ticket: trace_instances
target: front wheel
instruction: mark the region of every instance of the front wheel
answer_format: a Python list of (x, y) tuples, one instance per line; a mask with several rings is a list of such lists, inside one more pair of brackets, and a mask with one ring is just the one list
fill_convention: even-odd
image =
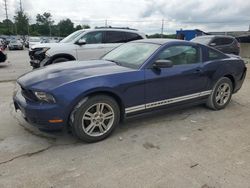
[(71, 122), (73, 131), (76, 136), (82, 140), (86, 142), (96, 142), (104, 139), (109, 136), (118, 124), (120, 119), (120, 110), (118, 105), (116, 101), (112, 98), (108, 96), (104, 95), (98, 95), (89, 98), (78, 108), (77, 108), (75, 113), (73, 114), (74, 118), (73, 122)]
[(233, 88), (232, 82), (229, 78), (225, 77), (224, 77), (219, 80), (218, 80), (213, 89), (211, 94), (208, 99), (207, 104), (208, 107), (214, 110), (218, 110), (222, 109), (226, 107), (230, 101), (232, 96)]
[(51, 62), (53, 63), (51, 64), (59, 63), (63, 62), (70, 61), (69, 59), (65, 58), (61, 57), (63, 58), (57, 58)]

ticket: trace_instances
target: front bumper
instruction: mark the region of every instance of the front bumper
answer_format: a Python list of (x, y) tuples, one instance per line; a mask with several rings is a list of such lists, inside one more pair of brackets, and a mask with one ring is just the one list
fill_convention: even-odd
[(23, 49), (23, 46), (9, 46), (9, 49), (15, 50), (19, 50)]
[(30, 65), (34, 68), (38, 68), (42, 66), (47, 63), (48, 59), (49, 59), (45, 54), (45, 52), (42, 52), (40, 48), (40, 51), (39, 49), (33, 50), (30, 49), (29, 51), (30, 61)]
[[(28, 99), (24, 98), (21, 92), (21, 90), (18, 90), (14, 96), (13, 95), (14, 106), (16, 110), (20, 110), (25, 120), (35, 126), (41, 129), (54, 130), (62, 129), (67, 123), (67, 118), (64, 118), (63, 112), (60, 107), (56, 104), (49, 104), (34, 102), (29, 101)], [(56, 122), (54, 121), (52, 124), (52, 120), (61, 120), (61, 122)]]

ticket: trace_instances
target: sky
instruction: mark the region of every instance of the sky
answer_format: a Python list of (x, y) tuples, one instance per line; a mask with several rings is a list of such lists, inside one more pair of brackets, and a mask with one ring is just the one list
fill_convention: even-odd
[[(107, 25), (122, 27), (136, 28), (148, 34), (157, 33), (155, 32), (161, 33), (162, 22), (165, 34), (175, 33), (176, 30), (183, 29), (200, 29), (206, 32), (213, 31), (245, 31), (249, 29), (250, 21), (250, 0), (210, 0), (208, 1), (200, 0), (121, 0), (22, 0), (23, 9), (29, 17), (31, 23), (35, 23), (36, 14), (50, 11), (56, 23), (63, 19), (69, 18), (76, 24), (88, 24), (92, 27), (105, 25), (105, 20), (107, 20)], [(12, 20), (15, 13), (19, 8), (19, 0), (7, 0), (9, 16)], [(0, 21), (5, 19), (4, 5), (3, 0), (0, 0)]]

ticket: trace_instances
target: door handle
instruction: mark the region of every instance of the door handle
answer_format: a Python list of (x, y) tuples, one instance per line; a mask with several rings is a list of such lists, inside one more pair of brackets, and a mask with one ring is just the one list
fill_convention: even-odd
[(203, 72), (203, 70), (199, 68), (198, 68), (194, 70), (194, 73), (198, 74), (202, 74)]

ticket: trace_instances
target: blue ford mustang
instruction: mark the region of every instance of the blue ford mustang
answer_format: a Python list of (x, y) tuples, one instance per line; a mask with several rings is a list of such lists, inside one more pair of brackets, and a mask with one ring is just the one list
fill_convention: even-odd
[(57, 129), (69, 125), (77, 137), (87, 142), (93, 142), (101, 140), (109, 136), (114, 129), (123, 118), (141, 113), (163, 108), (191, 104), (202, 103), (206, 103), (208, 107), (217, 110), (223, 109), (229, 102), (233, 93), (237, 92), (241, 87), (246, 74), (246, 68), (244, 62), (238, 57), (229, 56), (209, 47), (194, 43), (176, 40), (152, 39), (145, 39), (124, 44), (110, 52), (100, 60), (68, 62), (56, 64), (30, 72), (20, 77), (17, 82), (20, 87), (14, 97), (14, 104), (16, 109), (20, 109), (27, 121), (37, 126), (41, 129)]

